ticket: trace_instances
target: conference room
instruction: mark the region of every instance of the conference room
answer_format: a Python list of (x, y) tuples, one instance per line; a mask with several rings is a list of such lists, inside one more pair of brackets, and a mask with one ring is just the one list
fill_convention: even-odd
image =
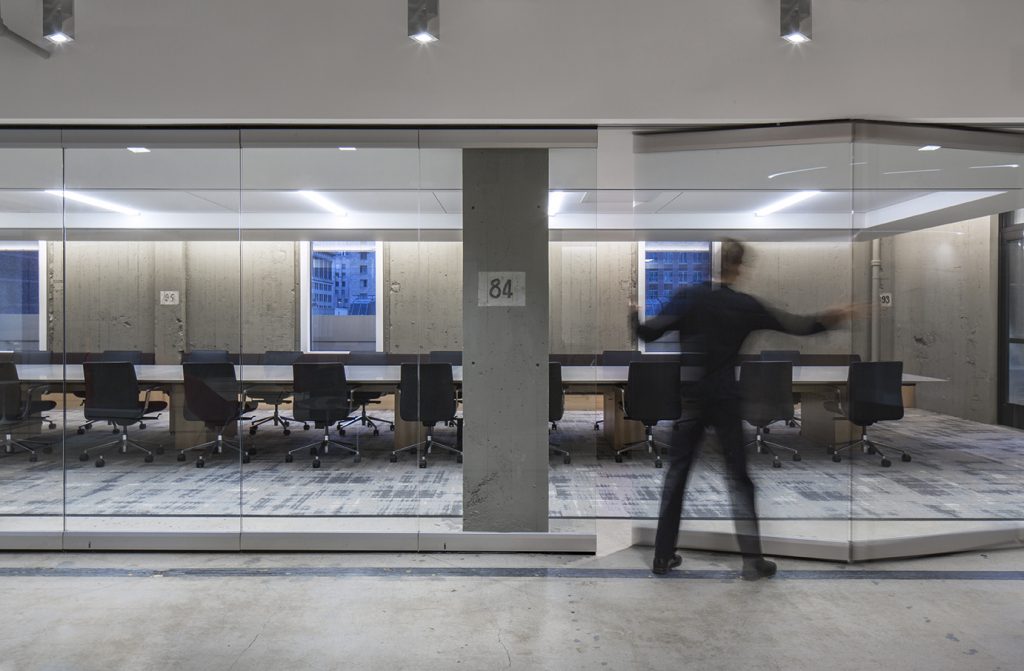
[[(769, 553), (853, 560), (941, 552), (1009, 542), (1019, 531), (1024, 380), (1020, 305), (1023, 147), (1017, 137), (995, 131), (856, 121), (735, 129), (139, 128), (6, 129), (0, 132), (0, 338), (5, 444), (0, 460), (0, 543), (9, 548), (126, 549), (472, 549), (590, 551), (607, 529), (643, 544), (652, 539), (668, 447), (687, 423), (686, 395), (702, 363), (671, 334), (650, 344), (637, 339), (630, 318), (654, 318), (680, 288), (719, 281), (723, 239), (742, 240), (748, 254), (736, 288), (788, 313), (815, 314), (834, 306), (857, 305), (851, 322), (807, 337), (759, 330), (746, 341), (737, 373), (745, 401), (744, 427)], [(733, 514), (723, 464), (711, 434), (689, 488), (681, 542), (697, 549), (730, 549)]]

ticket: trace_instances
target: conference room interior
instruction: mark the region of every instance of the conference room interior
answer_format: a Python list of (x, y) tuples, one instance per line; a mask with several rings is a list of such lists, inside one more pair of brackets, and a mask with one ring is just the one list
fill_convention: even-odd
[[(475, 129), (6, 129), (0, 135), (0, 229), (3, 289), (0, 346), (20, 378), (5, 391), (5, 447), (0, 457), (0, 527), (11, 529), (115, 530), (461, 529), (466, 494), (461, 450), (548, 450), (546, 507), (551, 531), (596, 533), (600, 520), (629, 520), (648, 527), (657, 516), (663, 470), (645, 442), (644, 425), (624, 418), (630, 363), (674, 366), (674, 341), (639, 343), (630, 325), (631, 305), (649, 319), (679, 287), (716, 281), (723, 238), (742, 240), (748, 256), (737, 286), (775, 307), (803, 315), (846, 304), (860, 305), (852, 323), (808, 337), (758, 331), (745, 343), (744, 360), (780, 363), (793, 350), (792, 421), (771, 421), (761, 436), (779, 447), (747, 448), (767, 532), (871, 539), (886, 523), (901, 524), (900, 534), (1020, 523), (1024, 436), (1015, 406), (1024, 394), (1021, 301), (1021, 140), (999, 132), (862, 122), (696, 132), (643, 129), (568, 130), (520, 141), (510, 129), (499, 146), (547, 151), (548, 171), (548, 258), (530, 268), (478, 267), (499, 283), (472, 287), (462, 243), (465, 152), (493, 145)], [(561, 378), (526, 392), (543, 407), (558, 406), (552, 424), (525, 428), (521, 444), (461, 445), (463, 427), (474, 422), (473, 399), (460, 396), (464, 305), (516, 311), (521, 282), (547, 285), (548, 331), (524, 336), (544, 340)], [(904, 416), (867, 427), (885, 456), (858, 446), (833, 454), (835, 444), (861, 435), (840, 417), (850, 362), (902, 361)], [(202, 350), (224, 350), (236, 381), (225, 396), (243, 419), (226, 421), (222, 432), (190, 417), (183, 363)], [(127, 362), (137, 376), (146, 418), (117, 428), (104, 419), (88, 422), (83, 364)], [(689, 488), (684, 529), (718, 529), (733, 518), (723, 464), (711, 434)], [(334, 407), (327, 422), (298, 417), (291, 362), (346, 376), (348, 407)], [(427, 427), (402, 410), (396, 386), (410, 364), (421, 377), (401, 390), (425, 408), (435, 392), (451, 399), (455, 413), (430, 427), (433, 450), (394, 451), (427, 440)], [(669, 444), (684, 418), (663, 417), (652, 430), (657, 445)], [(448, 365), (453, 384), (426, 388), (427, 363)], [(544, 494), (514, 490), (503, 503), (512, 509)], [(745, 440), (755, 441), (756, 428), (745, 423)], [(546, 431), (551, 448), (533, 438)]]

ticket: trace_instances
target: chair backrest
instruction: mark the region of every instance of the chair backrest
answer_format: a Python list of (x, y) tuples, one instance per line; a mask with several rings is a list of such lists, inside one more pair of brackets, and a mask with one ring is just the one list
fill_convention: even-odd
[(350, 413), (349, 392), (344, 363), (303, 363), (295, 362), (293, 366), (293, 416), (301, 421), (310, 420), (320, 423), (330, 423), (347, 417)]
[(626, 414), (628, 418), (640, 421), (647, 426), (654, 426), (658, 421), (677, 419), (681, 414), (682, 407), (680, 376), (680, 367), (678, 363), (646, 362), (630, 362), (624, 401)]
[(182, 363), (231, 363), (229, 352), (221, 349), (198, 349), (182, 354)]
[(235, 372), (234, 365), (228, 362), (188, 362), (183, 364), (186, 418), (202, 421), (210, 425), (223, 426), (238, 416), (240, 409), (238, 399), (240, 391)]
[(790, 362), (793, 366), (797, 366), (801, 365), (801, 353), (797, 350), (762, 350), (760, 353), (760, 360), (768, 362), (780, 362), (778, 361)]
[(302, 355), (302, 352), (296, 351), (266, 351), (262, 356), (260, 361), (262, 365), (291, 365), (297, 362)]
[(350, 365), (388, 365), (388, 355), (386, 352), (366, 351), (351, 351), (345, 358), (346, 363)]
[(558, 421), (563, 418), (565, 406), (562, 379), (561, 364), (557, 362), (549, 362), (549, 414), (548, 421), (553, 422)]
[(740, 364), (740, 374), (739, 385), (742, 402), (741, 414), (743, 419), (755, 426), (763, 427), (774, 421), (793, 419), (795, 415), (792, 390), (793, 365), (790, 361), (771, 360), (767, 361), (745, 361)]
[(23, 409), (21, 386), (15, 364), (11, 361), (0, 362), (0, 422), (7, 423), (20, 421)]
[(86, 362), (128, 362), (134, 365), (143, 365), (143, 352), (136, 350), (105, 350), (100, 353), (92, 353), (87, 356)]
[[(49, 364), (53, 363), (54, 354), (48, 351), (26, 350), (14, 352), (13, 359), (16, 363), (25, 364)], [(60, 353), (57, 356), (57, 362), (60, 363), (61, 359)]]
[(9, 361), (5, 362), (0, 362), (0, 382), (19, 382), (20, 380), (17, 370), (17, 366), (14, 362)]
[(431, 351), (429, 357), (430, 363), (447, 363), (456, 366), (461, 366), (463, 361), (463, 352), (461, 351)]
[(629, 365), (631, 362), (640, 360), (642, 355), (639, 351), (627, 351), (605, 350), (600, 357), (600, 364), (606, 366), (622, 366)]
[(139, 402), (139, 387), (134, 365), (127, 361), (90, 361), (83, 364), (86, 393), (84, 409), (85, 418), (91, 420), (138, 420), (143, 414)]
[(420, 421), (429, 427), (438, 422), (454, 419), (456, 411), (455, 389), (451, 363), (402, 363), (401, 368), (401, 376), (400, 387), (401, 397), (399, 410), (401, 418), (406, 421)]
[(877, 421), (898, 420), (904, 416), (904, 409), (902, 399), (902, 378), (903, 364), (900, 360), (886, 362), (854, 362), (850, 364), (848, 376), (848, 386), (847, 415), (851, 422), (859, 426), (867, 426)]

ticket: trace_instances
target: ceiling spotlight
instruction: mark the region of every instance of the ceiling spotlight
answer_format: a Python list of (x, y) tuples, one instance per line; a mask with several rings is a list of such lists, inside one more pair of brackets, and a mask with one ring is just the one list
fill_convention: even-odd
[(53, 44), (64, 44), (74, 40), (74, 0), (43, 0), (43, 36)]
[(151, 150), (146, 147), (138, 146), (130, 146), (125, 148), (130, 152), (136, 154), (151, 153)]
[(421, 44), (428, 44), (439, 40), (439, 0), (408, 0), (408, 36)]
[(780, 35), (790, 43), (796, 45), (811, 41), (812, 34), (811, 0), (781, 0), (780, 21)]

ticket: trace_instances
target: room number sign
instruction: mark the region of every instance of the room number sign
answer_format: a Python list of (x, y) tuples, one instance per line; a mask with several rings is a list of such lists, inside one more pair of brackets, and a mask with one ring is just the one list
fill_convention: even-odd
[(525, 306), (525, 272), (493, 271), (479, 272), (478, 297), (478, 306), (485, 307), (496, 307)]
[(880, 293), (879, 300), (881, 307), (886, 308), (890, 308), (893, 304), (893, 298), (891, 293)]

